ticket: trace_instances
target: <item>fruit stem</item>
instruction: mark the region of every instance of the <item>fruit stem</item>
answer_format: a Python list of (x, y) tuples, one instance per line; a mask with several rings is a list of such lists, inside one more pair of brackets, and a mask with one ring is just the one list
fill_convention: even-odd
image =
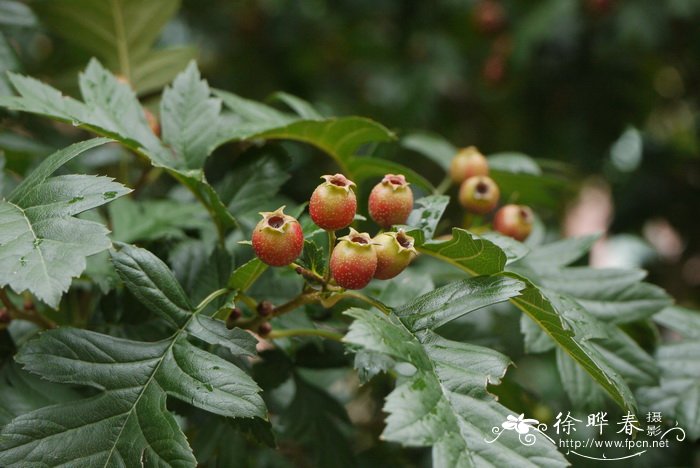
[(323, 279), (324, 280), (324, 284), (329, 282), (331, 277), (330, 264), (331, 257), (335, 246), (336, 240), (336, 236), (335, 231), (329, 230), (325, 232), (327, 232), (328, 240), (328, 253), (326, 269)]
[(368, 304), (369, 304), (378, 309), (387, 315), (391, 313), (392, 309), (381, 302), (356, 291), (347, 291), (337, 294), (341, 296), (345, 297), (357, 299)]
[(448, 174), (435, 189), (434, 191), (434, 195), (442, 195), (451, 187), (452, 183), (452, 181), (450, 175)]
[(318, 292), (314, 292), (310, 293), (302, 293), (286, 303), (274, 308), (270, 314), (265, 316), (259, 315), (247, 321), (236, 323), (239, 327), (251, 330), (257, 330), (261, 324), (268, 321), (273, 318), (292, 311), (304, 305), (319, 301), (321, 297)]
[(10, 299), (5, 289), (0, 289), (0, 300), (3, 304), (13, 319), (17, 319), (26, 320), (34, 323), (45, 329), (57, 328), (57, 323), (37, 312), (35, 308), (31, 308), (25, 311), (18, 308)]
[(257, 306), (258, 306), (257, 302), (251, 297), (244, 293), (239, 291), (236, 296), (235, 299), (237, 299), (244, 303), (253, 312), (257, 310)]
[(275, 339), (296, 336), (318, 336), (337, 341), (342, 341), (343, 335), (332, 331), (320, 329), (304, 328), (306, 329), (296, 329), (274, 330), (269, 333), (268, 338)]

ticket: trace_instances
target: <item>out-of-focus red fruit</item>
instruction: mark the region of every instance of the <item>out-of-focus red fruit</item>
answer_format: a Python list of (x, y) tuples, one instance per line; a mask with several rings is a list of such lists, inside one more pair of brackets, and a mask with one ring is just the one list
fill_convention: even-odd
[(325, 181), (316, 188), (313, 193), (310, 200), (309, 209), (310, 215), (315, 224), (326, 230), (332, 231), (347, 228), (352, 222), (356, 213), (357, 205), (356, 196), (352, 188), (356, 184), (341, 174), (321, 176)]
[(490, 85), (495, 86), (501, 84), (505, 78), (506, 64), (505, 58), (499, 54), (491, 54), (484, 63), (482, 70), (482, 75), (485, 82)]
[(377, 267), (377, 255), (372, 245), (372, 241), (370, 237), (367, 233), (359, 233), (350, 227), (350, 234), (340, 238), (338, 243), (333, 250), (330, 261), (330, 270), (333, 278), (338, 285), (346, 289), (361, 289), (365, 287), (373, 277)]
[(469, 178), (476, 176), (486, 176), (489, 172), (489, 167), (486, 159), (477, 148), (473, 146), (469, 146), (460, 150), (453, 158), (450, 165), (450, 177), (456, 184), (460, 184)]
[(388, 228), (397, 224), (404, 224), (407, 220), (413, 208), (413, 194), (408, 182), (403, 175), (387, 174), (372, 190), (369, 197), (369, 213), (371, 217), (377, 224), (383, 228)]
[(488, 213), (497, 207), (500, 196), (500, 191), (496, 183), (489, 176), (475, 176), (466, 180), (461, 184), (459, 192), (459, 203), (470, 212), (482, 215)]
[(473, 18), (476, 28), (481, 32), (485, 34), (493, 34), (502, 30), (506, 24), (506, 13), (504, 8), (500, 2), (496, 0), (479, 0), (474, 8)]
[(376, 235), (373, 241), (373, 246), (377, 256), (377, 267), (373, 277), (384, 280), (393, 278), (399, 274), (406, 268), (417, 253), (414, 247), (414, 238), (405, 234), (403, 230), (396, 232), (387, 232)]
[(302, 229), (299, 223), (294, 217), (284, 214), (284, 206), (273, 212), (266, 212), (260, 213), (263, 218), (254, 229), (252, 236), (252, 245), (256, 255), (263, 262), (271, 266), (285, 266), (293, 262), (302, 252), (304, 240)]
[(504, 206), (497, 211), (494, 217), (493, 223), (494, 229), (504, 235), (509, 236), (517, 240), (522, 241), (528, 237), (532, 230), (534, 219), (534, 215), (531, 209), (524, 205), (509, 204)]

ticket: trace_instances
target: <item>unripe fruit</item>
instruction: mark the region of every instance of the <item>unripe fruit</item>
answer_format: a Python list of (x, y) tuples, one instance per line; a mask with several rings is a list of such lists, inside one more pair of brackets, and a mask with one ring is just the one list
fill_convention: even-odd
[(528, 206), (510, 204), (502, 207), (495, 214), (493, 223), (494, 229), (502, 234), (509, 236), (517, 240), (522, 241), (528, 237), (532, 229), (534, 218), (532, 211)]
[(333, 250), (330, 261), (330, 270), (336, 284), (346, 289), (362, 289), (368, 284), (374, 275), (377, 267), (377, 256), (371, 242), (370, 236), (366, 233), (359, 233), (350, 227), (350, 234), (340, 238), (338, 243)]
[(488, 163), (486, 159), (475, 146), (470, 146), (459, 151), (452, 159), (450, 167), (450, 175), (454, 183), (460, 184), (471, 177), (488, 175), (489, 171)]
[(252, 236), (252, 245), (256, 255), (263, 262), (271, 266), (284, 266), (293, 262), (302, 252), (304, 241), (302, 229), (298, 221), (294, 217), (283, 214), (284, 206), (273, 212), (260, 212), (263, 218), (254, 229)]
[(352, 222), (356, 213), (357, 205), (356, 196), (352, 188), (356, 184), (341, 174), (321, 176), (326, 181), (319, 185), (314, 191), (310, 199), (309, 210), (310, 215), (315, 224), (323, 229), (331, 231), (347, 228)]
[(267, 336), (272, 330), (272, 325), (268, 322), (262, 322), (264, 323), (260, 324), (257, 331), (260, 336), (263, 337)]
[(372, 219), (380, 226), (384, 228), (388, 228), (396, 224), (404, 224), (413, 208), (413, 193), (408, 183), (403, 175), (399, 175), (387, 174), (372, 190), (369, 197), (369, 213)]
[(468, 179), (461, 184), (459, 192), (459, 203), (470, 212), (482, 215), (490, 212), (497, 206), (500, 196), (500, 191), (496, 183), (490, 177), (484, 176), (476, 176)]
[(161, 133), (161, 128), (157, 117), (149, 110), (144, 108), (144, 114), (148, 123), (150, 129), (156, 136), (160, 137)]
[(414, 247), (414, 238), (405, 234), (403, 230), (396, 232), (390, 232), (382, 233), (376, 236), (373, 241), (373, 246), (377, 256), (377, 267), (373, 277), (384, 280), (392, 278), (396, 276), (406, 268), (417, 253)]

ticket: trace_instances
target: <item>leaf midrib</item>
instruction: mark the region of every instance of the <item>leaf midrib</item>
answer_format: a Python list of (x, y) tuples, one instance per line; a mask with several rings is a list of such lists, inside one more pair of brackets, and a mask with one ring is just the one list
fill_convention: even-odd
[(189, 324), (200, 311), (194, 310), (181, 327), (170, 337), (171, 342), (158, 359), (158, 362), (154, 368), (133, 404), (128, 412), (123, 424), (117, 436), (105, 462), (102, 468), (107, 468), (124, 430), (133, 413), (149, 385), (153, 382), (158, 371), (165, 360), (167, 355), (172, 352), (172, 349), (180, 336), (185, 330)]

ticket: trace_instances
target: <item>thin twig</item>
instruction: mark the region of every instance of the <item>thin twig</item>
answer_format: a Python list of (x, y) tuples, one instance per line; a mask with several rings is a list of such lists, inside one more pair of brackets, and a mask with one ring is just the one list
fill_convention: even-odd
[(13, 319), (19, 319), (29, 321), (34, 323), (45, 329), (57, 328), (57, 324), (50, 319), (38, 313), (34, 308), (27, 311), (22, 310), (15, 306), (13, 302), (10, 299), (5, 289), (0, 289), (0, 300), (8, 311)]

